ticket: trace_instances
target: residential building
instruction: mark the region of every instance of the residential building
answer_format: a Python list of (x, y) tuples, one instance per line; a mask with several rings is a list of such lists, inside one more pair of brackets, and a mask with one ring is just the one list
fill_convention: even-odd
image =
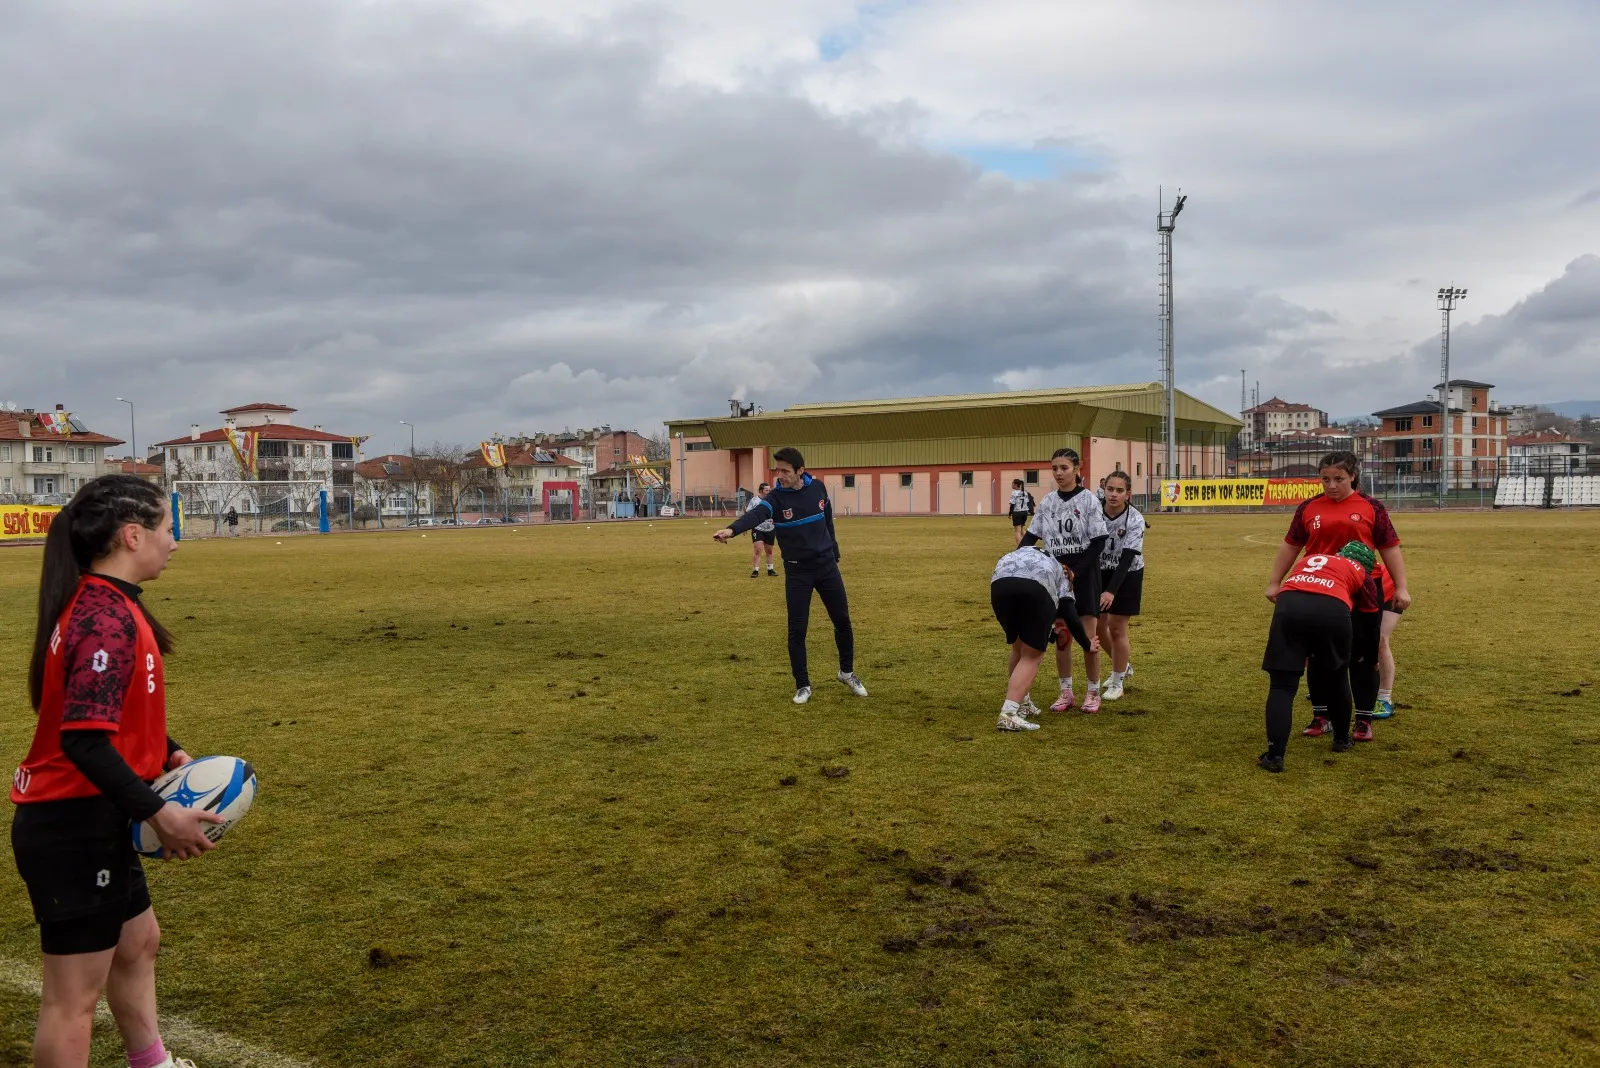
[(160, 465), (129, 458), (115, 461), (118, 470), (123, 474), (135, 475), (157, 485), (163, 485), (164, 468)]
[[(315, 510), (320, 491), (328, 490), (330, 509), (342, 514), (351, 507), (355, 484), (356, 444), (353, 438), (325, 431), (321, 425), (302, 427), (290, 421), (298, 410), (281, 404), (260, 402), (222, 410), (223, 425), (207, 430), (191, 423), (189, 435), (152, 445), (148, 460), (161, 466), (167, 484), (183, 496), (186, 515), (220, 516), (232, 507), (245, 514), (291, 511), (301, 515)], [(243, 468), (229, 437), (234, 430), (249, 430), (257, 436), (255, 472)], [(290, 483), (286, 486), (252, 488), (246, 482)]]
[(1275, 396), (1267, 401), (1245, 411), (1247, 433), (1252, 440), (1258, 442), (1271, 437), (1291, 432), (1307, 431), (1326, 426), (1330, 420), (1326, 412), (1306, 404), (1289, 402)]
[(359, 462), (354, 466), (356, 500), (358, 505), (369, 505), (378, 511), (381, 520), (396, 519), (405, 520), (433, 514), (433, 493), (431, 480), (423, 475), (422, 464), (403, 454), (386, 454)]
[(92, 431), (58, 404), (50, 411), (39, 411), (29, 408), (18, 411), (0, 411), (0, 500), (15, 503), (64, 504), (86, 482), (101, 475), (118, 471), (117, 463), (108, 456), (108, 446), (123, 444), (121, 439)]
[(520, 444), (505, 446), (504, 466), (493, 467), (481, 451), (462, 462), (460, 500), (464, 508), (477, 507), (480, 511), (530, 513), (536, 510), (550, 515), (553, 499), (565, 506), (555, 510), (570, 515), (579, 502), (588, 474), (582, 461), (561, 453)]
[[(801, 450), (812, 473), (824, 480), (840, 513), (993, 514), (1004, 512), (1011, 480), (1019, 477), (1037, 493), (1050, 488), (1049, 457), (1059, 447), (1078, 450), (1089, 483), (1117, 469), (1130, 474), (1136, 494), (1147, 499), (1159, 494), (1161, 478), (1168, 477), (1160, 438), (1164, 397), (1158, 383), (794, 405), (779, 412), (668, 421), (674, 486), (692, 507), (720, 506), (771, 477), (770, 451), (789, 444)], [(1243, 424), (1237, 419), (1180, 391), (1177, 395), (1177, 475), (1188, 479), (1227, 475), (1226, 445)]]
[[(1450, 453), (1446, 485), (1449, 490), (1492, 488), (1507, 464), (1508, 414), (1492, 403), (1493, 384), (1464, 380), (1452, 380), (1435, 388), (1447, 398), (1450, 422)], [(1429, 484), (1437, 487), (1444, 464), (1440, 462), (1444, 426), (1439, 400), (1422, 400), (1372, 413), (1383, 422), (1379, 428), (1362, 436), (1365, 459), (1382, 485)]]
[(583, 482), (599, 470), (626, 464), (631, 456), (645, 456), (650, 445), (647, 438), (631, 430), (615, 430), (608, 426), (572, 432), (535, 434), (525, 439), (515, 439), (507, 445), (518, 445), (558, 453), (577, 460), (583, 465)]
[(1514, 476), (1588, 474), (1592, 444), (1553, 429), (1536, 433), (1508, 437), (1507, 448), (1509, 461), (1507, 473)]

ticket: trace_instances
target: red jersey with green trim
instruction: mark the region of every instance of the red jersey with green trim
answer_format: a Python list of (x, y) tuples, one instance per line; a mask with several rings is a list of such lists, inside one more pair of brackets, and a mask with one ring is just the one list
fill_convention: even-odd
[[(1379, 551), (1401, 544), (1383, 503), (1359, 491), (1355, 491), (1343, 500), (1335, 502), (1324, 493), (1305, 501), (1297, 508), (1285, 539), (1287, 543), (1304, 549), (1306, 554), (1334, 555), (1350, 541), (1359, 541)], [(1359, 611), (1377, 611), (1383, 602), (1392, 598), (1395, 588), (1391, 577), (1380, 563), (1373, 571), (1374, 589), (1356, 605)], [(1381, 599), (1377, 587), (1381, 583)]]
[(1369, 585), (1368, 573), (1360, 565), (1342, 556), (1321, 554), (1312, 554), (1303, 558), (1282, 583), (1281, 592), (1292, 590), (1331, 596), (1340, 600), (1349, 608), (1353, 609), (1361, 591)]
[(94, 796), (100, 792), (62, 752), (60, 741), (63, 730), (108, 731), (115, 749), (139, 777), (149, 782), (161, 775), (167, 758), (163, 663), (155, 635), (138, 602), (106, 580), (91, 575), (85, 576), (52, 632), (45, 662), (41, 704), (33, 742), (14, 778), (11, 800), (18, 804)]

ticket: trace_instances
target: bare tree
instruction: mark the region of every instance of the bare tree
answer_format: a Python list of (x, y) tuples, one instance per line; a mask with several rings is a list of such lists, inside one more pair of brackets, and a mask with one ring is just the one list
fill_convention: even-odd
[(671, 454), (670, 438), (663, 426), (646, 438), (646, 458), (652, 460), (668, 459)]

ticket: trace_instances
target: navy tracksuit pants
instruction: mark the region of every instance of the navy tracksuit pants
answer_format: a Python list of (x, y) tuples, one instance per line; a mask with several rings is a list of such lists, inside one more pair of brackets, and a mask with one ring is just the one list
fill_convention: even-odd
[(812, 566), (791, 564), (785, 561), (785, 582), (788, 628), (788, 652), (797, 688), (811, 685), (808, 673), (806, 640), (813, 590), (819, 596), (832, 623), (839, 654), (840, 671), (853, 672), (854, 640), (845, 587), (837, 563), (832, 561)]

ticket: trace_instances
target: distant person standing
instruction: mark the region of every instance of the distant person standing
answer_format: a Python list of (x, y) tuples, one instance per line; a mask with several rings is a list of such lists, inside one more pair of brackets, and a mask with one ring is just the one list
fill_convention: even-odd
[(794, 447), (785, 447), (772, 454), (778, 485), (730, 526), (712, 535), (720, 543), (759, 526), (764, 513), (774, 521), (776, 536), (785, 564), (789, 656), (796, 685), (793, 703), (805, 704), (813, 694), (808, 671), (806, 641), (812, 592), (820, 597), (833, 625), (839, 660), (838, 680), (857, 696), (868, 697), (868, 691), (853, 669), (854, 640), (845, 587), (838, 566), (841, 554), (835, 534), (832, 510), (824, 484), (805, 472), (803, 455)]
[[(766, 566), (769, 577), (777, 577), (773, 562), (774, 547), (776, 542), (775, 523), (769, 511), (763, 513), (762, 521), (751, 530), (752, 544), (752, 568), (750, 577), (754, 579), (759, 577), (759, 568), (763, 547), (765, 548)], [(763, 499), (770, 490), (770, 485), (763, 481), (758, 488), (758, 495), (752, 497), (745, 509), (747, 513), (763, 507)]]
[(1021, 478), (1015, 478), (1012, 483), (1008, 509), (1014, 532), (1015, 546), (1020, 546), (1024, 535), (1035, 509), (1034, 499), (1026, 490), (1024, 482)]
[(1101, 647), (1110, 651), (1113, 670), (1103, 691), (1104, 700), (1115, 701), (1123, 696), (1125, 678), (1131, 673), (1131, 650), (1128, 629), (1130, 618), (1140, 614), (1144, 568), (1143, 543), (1146, 524), (1143, 515), (1129, 503), (1131, 480), (1125, 471), (1117, 470), (1101, 481), (1105, 494), (1105, 520), (1110, 536), (1100, 561), (1101, 581), (1099, 638)]
[(224, 518), (224, 521), (228, 528), (229, 537), (238, 537), (238, 529), (239, 517), (235, 507), (230, 506)]

